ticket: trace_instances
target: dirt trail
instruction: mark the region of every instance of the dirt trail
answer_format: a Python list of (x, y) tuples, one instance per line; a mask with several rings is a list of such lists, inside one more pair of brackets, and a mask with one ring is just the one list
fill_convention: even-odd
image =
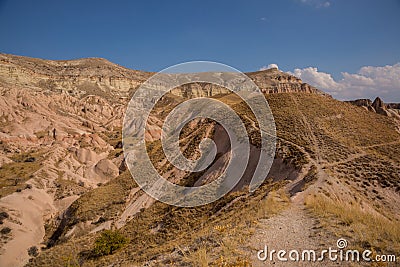
[[(322, 262), (296, 261), (290, 260), (288, 254), (284, 256), (289, 259), (286, 262), (280, 261), (275, 253), (271, 261), (270, 254), (271, 250), (284, 250), (288, 253), (292, 250), (297, 250), (300, 254), (300, 259), (302, 250), (316, 250), (318, 259), (318, 253), (323, 249), (328, 249), (330, 246), (335, 247), (336, 241), (335, 237), (329, 235), (319, 224), (318, 220), (307, 211), (304, 202), (306, 196), (313, 193), (330, 178), (325, 172), (320, 161), (320, 151), (318, 147), (318, 141), (311, 128), (311, 124), (307, 120), (306, 116), (302, 115), (303, 122), (308, 129), (309, 127), (310, 136), (315, 154), (314, 158), (306, 152), (304, 148), (295, 144), (306, 156), (310, 163), (304, 167), (303, 171), (297, 179), (287, 186), (286, 190), (289, 191), (304, 178), (311, 165), (317, 167), (317, 180), (303, 191), (301, 191), (292, 196), (290, 206), (277, 215), (270, 218), (261, 220), (259, 226), (256, 231), (250, 242), (250, 247), (254, 250), (251, 256), (253, 266), (321, 266)], [(265, 245), (268, 249), (267, 259), (264, 262), (257, 258), (257, 252), (264, 248), (264, 253), (259, 256), (265, 256)], [(337, 263), (324, 261), (323, 266), (337, 266)], [(293, 98), (296, 109), (298, 107), (297, 100)]]
[(326, 163), (322, 165), (325, 167), (331, 167), (350, 162), (362, 157), (366, 156), (368, 154), (364, 151), (361, 151), (350, 155), (348, 158), (338, 161), (330, 163)]
[[(278, 260), (276, 253), (271, 261), (268, 253), (268, 259), (262, 261), (257, 258), (257, 252), (267, 246), (269, 254), (273, 250), (284, 250), (288, 253), (292, 250), (297, 250), (300, 254), (300, 259), (302, 250), (316, 250), (318, 259), (318, 253), (323, 249), (327, 249), (336, 245), (336, 238), (332, 236), (321, 227), (318, 220), (305, 208), (304, 201), (307, 196), (313, 193), (329, 178), (320, 165), (317, 165), (318, 179), (304, 191), (299, 192), (291, 197), (291, 201), (290, 206), (277, 215), (270, 218), (261, 220), (259, 226), (251, 240), (250, 246), (253, 250), (251, 257), (253, 266), (320, 266), (322, 262), (296, 261), (289, 260), (285, 262)], [(323, 266), (338, 266), (333, 262), (323, 261)], [(286, 189), (290, 189), (296, 181), (295, 181)], [(288, 254), (284, 257), (288, 258)]]
[[(258, 228), (255, 235), (252, 239), (252, 246), (255, 250), (252, 254), (252, 262), (253, 266), (267, 266), (271, 265), (278, 266), (310, 266), (311, 262), (299, 262), (291, 261), (283, 262), (279, 261), (275, 253), (271, 261), (270, 254), (271, 250), (284, 250), (288, 252), (292, 250), (297, 250), (300, 254), (303, 250), (312, 249), (316, 251), (320, 251), (322, 246), (328, 248), (330, 244), (325, 244), (320, 235), (318, 223), (315, 219), (311, 218), (307, 211), (301, 205), (293, 203), (290, 207), (277, 216), (261, 221), (260, 228)], [(267, 246), (268, 258), (264, 261), (259, 260), (257, 257), (257, 252), (263, 248), (265, 253), (265, 246)], [(288, 254), (284, 256), (288, 259)], [(261, 257), (265, 255), (261, 253)]]

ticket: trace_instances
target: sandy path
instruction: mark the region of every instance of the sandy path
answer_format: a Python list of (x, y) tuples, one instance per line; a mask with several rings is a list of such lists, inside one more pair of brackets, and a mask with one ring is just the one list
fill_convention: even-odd
[[(289, 254), (284, 256), (289, 261), (280, 261), (275, 253), (271, 259), (270, 254), (271, 250), (284, 250), (288, 253), (293, 250), (297, 250), (300, 254), (300, 259), (302, 250), (314, 250), (318, 253), (323, 249), (328, 249), (330, 246), (335, 247), (336, 243), (335, 237), (329, 235), (319, 224), (318, 220), (311, 215), (306, 209), (304, 202), (307, 195), (311, 194), (329, 178), (322, 167), (318, 140), (313, 133), (311, 125), (307, 120), (306, 116), (302, 115), (302, 120), (304, 124), (309, 130), (310, 136), (309, 136), (316, 154), (314, 159), (307, 153), (304, 148), (296, 144), (291, 143), (301, 150), (311, 163), (303, 167), (303, 171), (297, 179), (287, 186), (286, 190), (289, 191), (304, 178), (308, 170), (313, 164), (317, 169), (317, 180), (305, 190), (298, 193), (292, 196), (290, 206), (279, 214), (268, 219), (260, 220), (260, 223), (250, 242), (250, 246), (253, 250), (251, 256), (252, 266), (294, 266), (337, 266), (337, 263), (326, 261), (322, 262), (298, 261), (289, 260)], [(260, 250), (264, 250), (259, 256), (265, 256), (265, 246), (268, 248), (267, 258), (264, 262), (258, 258), (257, 254)], [(293, 96), (293, 100), (297, 108), (299, 104)], [(358, 154), (353, 157), (358, 157)]]
[[(260, 226), (252, 239), (251, 247), (255, 249), (251, 258), (253, 266), (267, 266), (271, 265), (278, 266), (310, 266), (311, 262), (296, 262), (292, 261), (284, 262), (279, 261), (275, 253), (275, 255), (271, 261), (269, 257), (264, 261), (262, 261), (257, 258), (257, 252), (263, 248), (265, 252), (265, 245), (268, 249), (268, 256), (271, 250), (285, 250), (288, 252), (293, 249), (300, 252), (306, 249), (312, 249), (317, 250), (326, 244), (322, 243), (322, 241), (318, 232), (314, 229), (318, 227), (318, 222), (310, 217), (304, 209), (298, 205), (292, 204), (289, 208), (285, 210), (280, 214), (274, 217), (268, 219), (262, 220)], [(264, 254), (260, 254), (261, 258)]]
[[(336, 243), (336, 237), (332, 236), (321, 227), (318, 220), (307, 210), (304, 204), (305, 197), (313, 192), (329, 178), (318, 164), (318, 179), (304, 191), (298, 193), (291, 198), (290, 206), (277, 215), (267, 219), (260, 220), (260, 223), (250, 242), (250, 246), (253, 250), (251, 256), (252, 266), (316, 266), (338, 266), (337, 263), (328, 261), (320, 262), (298, 261), (292, 261), (289, 259), (285, 262), (280, 261), (275, 254), (272, 261), (269, 258), (264, 261), (257, 259), (257, 252), (263, 248), (265, 252), (265, 244), (268, 248), (269, 253), (273, 250), (284, 250), (288, 253), (292, 250), (297, 250), (300, 254), (300, 259), (302, 250), (315, 250), (318, 259), (319, 252), (330, 247), (335, 247)], [(289, 189), (292, 185), (288, 185)], [(288, 258), (288, 254), (284, 257)]]

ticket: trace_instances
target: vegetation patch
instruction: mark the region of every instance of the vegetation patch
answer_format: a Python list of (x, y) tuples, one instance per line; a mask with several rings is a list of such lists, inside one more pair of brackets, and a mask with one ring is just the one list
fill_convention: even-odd
[(102, 235), (96, 239), (95, 242), (93, 250), (93, 256), (97, 257), (106, 255), (110, 255), (127, 244), (129, 240), (127, 238), (117, 231), (107, 230), (106, 230), (100, 234)]
[(39, 170), (41, 166), (41, 162), (43, 161), (42, 153), (38, 152), (30, 152), (26, 153), (17, 154), (10, 158), (14, 162), (7, 163), (0, 167), (0, 198), (15, 192), (20, 192), (25, 189), (30, 187), (24, 183), (32, 177), (34, 177), (34, 173)]
[[(392, 221), (380, 214), (363, 209), (359, 203), (349, 203), (329, 198), (321, 194), (316, 195), (310, 195), (305, 201), (306, 206), (314, 213), (325, 220), (327, 225), (334, 226), (339, 232), (336, 234), (347, 236), (357, 242), (357, 245), (365, 249), (369, 249), (371, 248), (379, 252), (386, 253), (400, 253), (400, 232), (399, 223), (396, 221)], [(332, 218), (337, 219), (336, 225), (332, 225)]]

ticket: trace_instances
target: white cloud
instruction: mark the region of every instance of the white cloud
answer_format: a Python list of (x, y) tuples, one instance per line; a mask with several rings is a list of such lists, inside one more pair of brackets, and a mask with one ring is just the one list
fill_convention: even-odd
[(331, 3), (330, 1), (320, 0), (299, 0), (300, 3), (311, 6), (317, 8), (326, 8), (330, 7)]
[(353, 74), (345, 72), (342, 72), (342, 78), (336, 82), (331, 75), (331, 74), (318, 71), (318, 69), (314, 67), (310, 67), (302, 69), (295, 69), (294, 71), (289, 73), (302, 79), (303, 81), (329, 93), (339, 99), (371, 98), (372, 99), (378, 96), (382, 97), (385, 101), (393, 101), (400, 102), (400, 63), (389, 65), (381, 67), (369, 66), (362, 67), (358, 72)]
[(274, 63), (270, 64), (268, 66), (264, 66), (259, 69), (261, 71), (273, 68), (279, 69), (278, 65)]
[(330, 6), (330, 2), (326, 1), (326, 2), (322, 4), (322, 6), (327, 8), (328, 7)]
[(299, 69), (295, 69), (293, 73), (289, 72), (291, 74), (300, 78), (304, 81), (318, 88), (338, 88), (341, 86), (332, 78), (331, 74), (326, 73), (322, 72), (319, 72), (317, 68), (313, 67), (307, 67), (309, 68)]
[(270, 64), (266, 67), (269, 69), (274, 68), (279, 69), (278, 65), (273, 63), (271, 64)]

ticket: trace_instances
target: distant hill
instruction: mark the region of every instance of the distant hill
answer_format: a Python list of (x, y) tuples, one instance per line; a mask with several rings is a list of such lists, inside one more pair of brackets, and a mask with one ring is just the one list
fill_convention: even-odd
[[(88, 58), (72, 60), (60, 60), (56, 61), (10, 55), (6, 54), (0, 54), (0, 74), (2, 79), (0, 82), (7, 83), (11, 85), (23, 85), (36, 86), (43, 89), (62, 91), (77, 96), (81, 96), (87, 94), (112, 94), (113, 96), (126, 97), (128, 93), (136, 88), (154, 73), (140, 71), (128, 69), (101, 58)], [(275, 69), (271, 69), (263, 71), (248, 73), (247, 74), (259, 87), (264, 93), (302, 92), (324, 94), (324, 93), (313, 87), (303, 82), (298, 78)], [(214, 88), (217, 92), (208, 93), (206, 88), (199, 87), (198, 84), (192, 84), (184, 88), (188, 95), (197, 96), (203, 96), (216, 95), (222, 89), (218, 88)], [(182, 96), (182, 91), (173, 89), (173, 93)]]

